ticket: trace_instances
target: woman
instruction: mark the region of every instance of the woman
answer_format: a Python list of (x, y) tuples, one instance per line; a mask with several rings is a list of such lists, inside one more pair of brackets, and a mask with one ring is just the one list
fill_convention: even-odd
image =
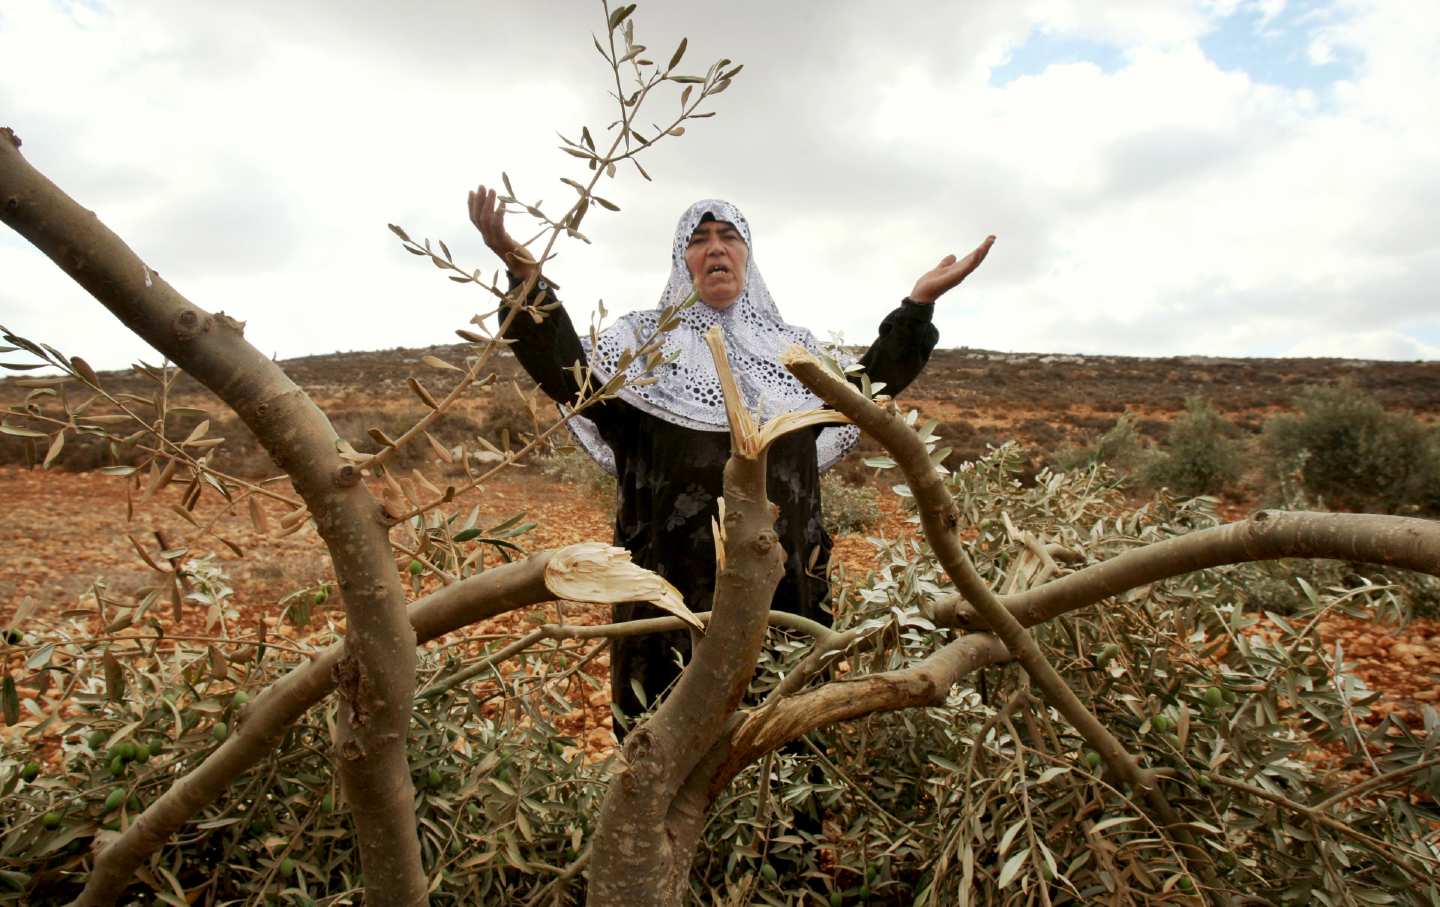
[[(820, 407), (821, 402), (777, 363), (779, 353), (796, 341), (818, 352), (811, 332), (783, 323), (755, 264), (749, 224), (732, 204), (704, 199), (683, 213), (675, 235), (670, 278), (656, 310), (623, 316), (593, 344), (578, 337), (564, 308), (555, 308), (541, 323), (523, 315), (511, 323), (512, 351), (531, 377), (563, 408), (582, 392), (573, 363), (588, 363), (600, 383), (615, 374), (622, 353), (654, 333), (660, 311), (696, 292), (700, 301), (681, 312), (679, 326), (665, 335), (664, 352), (673, 360), (653, 371), (654, 383), (623, 387), (615, 399), (590, 406), (570, 426), (586, 451), (618, 478), (615, 543), (628, 549), (635, 563), (658, 572), (678, 588), (693, 611), (709, 611), (716, 576), (711, 525), (729, 451), (728, 424), (713, 361), (702, 336), (713, 323), (723, 326), (731, 365), (747, 405), (764, 420), (788, 411)], [(821, 523), (819, 474), (849, 451), (859, 436), (856, 428), (846, 426), (788, 433), (768, 453), (767, 494), (780, 510), (775, 529), (788, 557), (772, 606), (829, 624), (827, 571), (831, 542)], [(881, 322), (878, 339), (860, 361), (872, 382), (885, 382), (885, 393), (896, 394), (920, 373), (939, 337), (931, 322), (932, 303), (980, 265), (994, 240), (993, 235), (961, 261), (950, 254), (917, 281), (910, 295)], [(617, 740), (625, 735), (622, 720), (639, 714), (677, 678), (690, 647), (688, 631), (614, 640), (610, 671)], [(514, 282), (532, 282), (531, 302), (554, 302), (552, 290), (504, 227), (504, 212), (493, 191), (481, 186), (469, 196), (469, 215), (489, 247), (503, 260)], [(614, 607), (617, 622), (662, 614), (653, 606), (635, 602)], [(626, 367), (631, 378), (643, 376), (642, 362)]]

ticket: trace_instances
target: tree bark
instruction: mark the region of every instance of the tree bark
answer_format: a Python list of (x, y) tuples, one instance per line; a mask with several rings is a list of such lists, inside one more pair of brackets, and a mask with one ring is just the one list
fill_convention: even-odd
[(415, 636), (405, 615), (402, 585), (393, 564), (386, 520), (380, 506), (359, 481), (358, 471), (337, 456), (335, 432), (326, 417), (277, 365), (242, 338), (243, 323), (221, 313), (206, 313), (177, 292), (110, 230), (36, 170), (20, 155), (18, 138), (7, 128), (0, 136), (0, 219), (48, 256), (124, 324), (220, 397), (247, 425), (293, 483), (312, 514), (331, 556), (347, 615), (346, 652), (336, 667), (345, 707), (341, 709), (336, 742), (340, 779), (352, 806), (370, 902), (405, 906), (427, 901), (427, 880), (420, 861), (406, 744), (415, 680)]
[(622, 767), (607, 791), (593, 840), (587, 903), (594, 907), (675, 907), (685, 896), (696, 836), (676, 834), (674, 809), (694, 805), (677, 797), (687, 779), (724, 733), (751, 680), (764, 639), (771, 601), (783, 572), (783, 553), (774, 529), (777, 509), (765, 496), (766, 454), (752, 419), (740, 407), (716, 327), (708, 337), (726, 395), (731, 424), (731, 456), (724, 471), (724, 518), (720, 523), (722, 538), (711, 618), (675, 688), (650, 719), (626, 736)]
[[(1261, 510), (1248, 519), (1198, 531), (1131, 550), (1026, 591), (1003, 598), (1006, 608), (1024, 625), (1038, 624), (1071, 609), (1077, 601), (1086, 604), (1173, 576), (1228, 564), (1285, 558), (1326, 558), (1399, 567), (1440, 576), (1440, 524), (1432, 520), (1386, 515), (1275, 511)], [(938, 600), (932, 617), (938, 625), (963, 628), (985, 626), (983, 618), (957, 595)]]
[(694, 838), (681, 847), (672, 826), (672, 809), (683, 782), (722, 734), (749, 684), (765, 635), (770, 602), (783, 571), (783, 556), (773, 527), (777, 510), (765, 497), (765, 457), (763, 452), (751, 460), (734, 453), (726, 468), (724, 486), (726, 504), (724, 566), (718, 571), (711, 619), (675, 689), (649, 720), (626, 737), (621, 772), (613, 779), (601, 809), (593, 842), (587, 903), (593, 907), (672, 907), (682, 901), (694, 855)]

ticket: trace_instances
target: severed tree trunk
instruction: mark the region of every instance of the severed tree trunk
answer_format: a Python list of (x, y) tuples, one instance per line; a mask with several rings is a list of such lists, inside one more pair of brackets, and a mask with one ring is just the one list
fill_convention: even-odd
[[(710, 621), (676, 687), (651, 718), (626, 736), (622, 768), (612, 781), (601, 810), (592, 847), (588, 900), (591, 906), (626, 905), (633, 907), (666, 907), (680, 903), (685, 892), (698, 835), (677, 833), (677, 825), (689, 827), (697, 815), (703, 826), (705, 803), (678, 796), (693, 772), (724, 733), (749, 684), (764, 640), (770, 603), (783, 571), (783, 554), (773, 527), (778, 510), (765, 496), (766, 457), (749, 418), (727, 392), (732, 425), (732, 453), (724, 474), (723, 520), (718, 524), (716, 584)], [(734, 390), (717, 327), (708, 336), (723, 385)]]
[(278, 366), (242, 338), (243, 323), (221, 313), (206, 313), (178, 293), (97, 218), (34, 169), (21, 154), (19, 140), (9, 128), (0, 130), (0, 219), (39, 249), (134, 332), (216, 394), (237, 413), (290, 478), (309, 509), (332, 558), (347, 616), (346, 651), (335, 670), (343, 701), (335, 744), (342, 787), (352, 805), (370, 903), (402, 906), (426, 902), (427, 882), (421, 866), (406, 745), (415, 681), (415, 635), (405, 615), (403, 590), (391, 556), (387, 516), (359, 480), (359, 471), (338, 457), (335, 433), (327, 418)]

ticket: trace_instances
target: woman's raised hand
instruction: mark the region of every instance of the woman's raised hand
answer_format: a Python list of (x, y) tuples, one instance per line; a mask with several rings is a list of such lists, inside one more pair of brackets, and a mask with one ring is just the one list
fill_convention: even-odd
[(527, 283), (539, 275), (540, 270), (532, 255), (505, 230), (503, 203), (498, 202), (495, 190), (481, 186), (469, 193), (468, 202), (469, 217), (481, 234), (487, 246), (499, 257), (506, 268), (519, 279)]
[(923, 275), (917, 280), (909, 297), (913, 301), (919, 303), (932, 303), (945, 293), (958, 285), (983, 262), (995, 240), (995, 236), (990, 235), (979, 246), (962, 259), (957, 259), (954, 254), (947, 255), (931, 270)]

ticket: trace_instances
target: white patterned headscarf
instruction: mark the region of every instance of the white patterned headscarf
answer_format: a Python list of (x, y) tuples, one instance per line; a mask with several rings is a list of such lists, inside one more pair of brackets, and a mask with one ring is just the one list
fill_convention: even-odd
[[(746, 406), (763, 421), (791, 411), (820, 408), (824, 404), (779, 363), (780, 353), (797, 342), (816, 355), (823, 351), (810, 331), (784, 323), (758, 269), (748, 220), (731, 203), (709, 198), (691, 205), (680, 218), (675, 233), (670, 277), (656, 309), (623, 315), (592, 344), (588, 337), (580, 338), (588, 361), (599, 383), (613, 376), (623, 352), (637, 348), (655, 332), (663, 309), (687, 299), (694, 287), (684, 255), (691, 236), (705, 216), (734, 225), (748, 246), (744, 289), (732, 305), (719, 311), (699, 301), (680, 312), (680, 323), (664, 337), (662, 352), (669, 364), (660, 365), (651, 373), (655, 383), (638, 386), (628, 383), (617, 393), (626, 403), (670, 423), (702, 431), (729, 432), (722, 391), (704, 334), (714, 324), (722, 326), (731, 367)], [(834, 464), (856, 444), (860, 431), (847, 425), (822, 428), (817, 439), (817, 455), (821, 471)], [(586, 452), (611, 473), (616, 473), (613, 454), (591, 420), (576, 415), (569, 425)], [(628, 380), (645, 377), (644, 362), (634, 361), (625, 368)], [(841, 364), (847, 367), (854, 361), (844, 356)]]

